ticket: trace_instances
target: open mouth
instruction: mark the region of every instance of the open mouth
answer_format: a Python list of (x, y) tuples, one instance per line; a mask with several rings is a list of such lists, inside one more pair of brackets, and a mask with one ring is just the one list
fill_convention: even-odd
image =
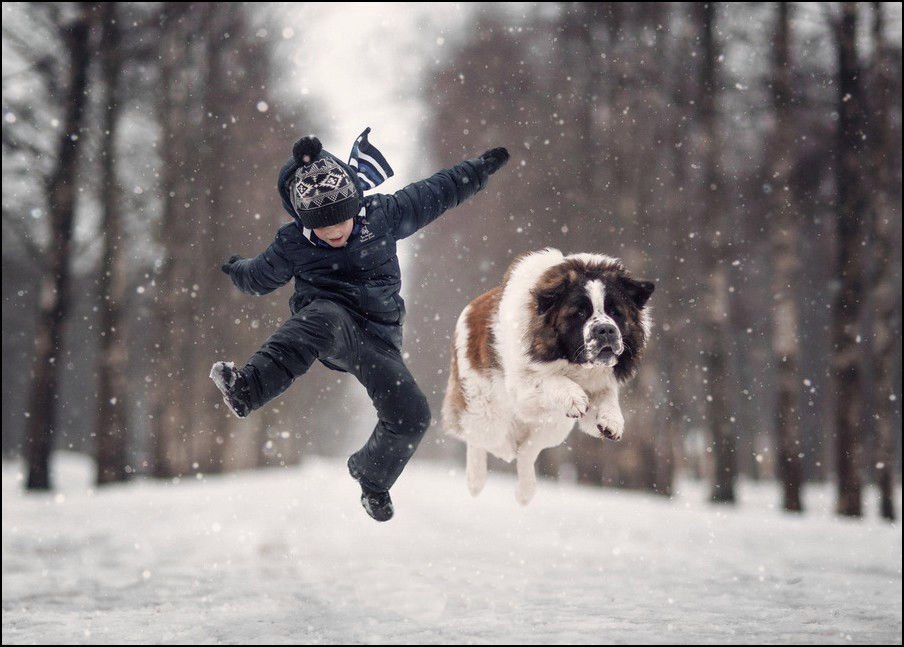
[(606, 345), (601, 348), (597, 354), (596, 361), (610, 367), (614, 366), (618, 359), (619, 354), (613, 346), (609, 345)]

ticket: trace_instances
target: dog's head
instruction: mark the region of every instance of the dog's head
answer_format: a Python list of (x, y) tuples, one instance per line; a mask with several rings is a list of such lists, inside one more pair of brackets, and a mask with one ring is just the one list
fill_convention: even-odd
[(650, 325), (649, 312), (646, 305), (654, 289), (653, 282), (634, 279), (627, 273), (619, 260), (597, 254), (577, 254), (569, 256), (543, 273), (532, 290), (530, 337), (531, 356), (538, 361), (551, 361), (564, 359), (572, 363), (584, 365), (602, 364), (613, 368), (616, 378), (623, 381), (634, 373), (637, 360), (646, 343)]

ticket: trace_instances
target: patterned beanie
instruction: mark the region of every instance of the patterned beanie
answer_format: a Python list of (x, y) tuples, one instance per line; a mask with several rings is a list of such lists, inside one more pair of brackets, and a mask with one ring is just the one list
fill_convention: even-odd
[(328, 152), (323, 150), (321, 142), (316, 137), (306, 136), (297, 141), (293, 148), (293, 160), (297, 168), (285, 178), (285, 188), (288, 192), (290, 202), (300, 222), (305, 228), (312, 229), (338, 224), (357, 215), (360, 210), (361, 204), (357, 184), (351, 169)]

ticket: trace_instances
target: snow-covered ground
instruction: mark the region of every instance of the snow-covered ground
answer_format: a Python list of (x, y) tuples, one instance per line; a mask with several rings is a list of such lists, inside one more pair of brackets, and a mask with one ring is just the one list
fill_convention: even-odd
[(744, 485), (737, 510), (703, 504), (704, 488), (688, 482), (672, 502), (642, 494), (541, 482), (534, 502), (524, 510), (515, 503), (513, 477), (492, 474), (483, 495), (473, 500), (467, 492), (461, 471), (415, 459), (394, 490), (397, 517), (385, 525), (371, 521), (357, 503), (357, 488), (340, 461), (313, 459), (291, 470), (236, 474), (172, 483), (141, 481), (96, 492), (90, 485), (90, 461), (63, 453), (55, 462), (56, 494), (25, 496), (21, 490), (21, 467), (4, 463), (2, 483), (3, 643), (303, 643), (670, 643), (845, 642), (902, 644), (902, 526), (885, 524), (872, 515), (862, 522), (834, 518), (830, 489), (807, 490), (809, 514), (792, 518), (774, 509), (775, 487)]

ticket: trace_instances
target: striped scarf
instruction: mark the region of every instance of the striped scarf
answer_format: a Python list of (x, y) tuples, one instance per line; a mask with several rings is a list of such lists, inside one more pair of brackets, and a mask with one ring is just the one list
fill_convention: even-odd
[(362, 192), (373, 189), (395, 173), (380, 151), (368, 141), (367, 136), (371, 129), (367, 127), (363, 133), (357, 138), (353, 145), (349, 161), (349, 165), (357, 171), (356, 177), (358, 185)]

